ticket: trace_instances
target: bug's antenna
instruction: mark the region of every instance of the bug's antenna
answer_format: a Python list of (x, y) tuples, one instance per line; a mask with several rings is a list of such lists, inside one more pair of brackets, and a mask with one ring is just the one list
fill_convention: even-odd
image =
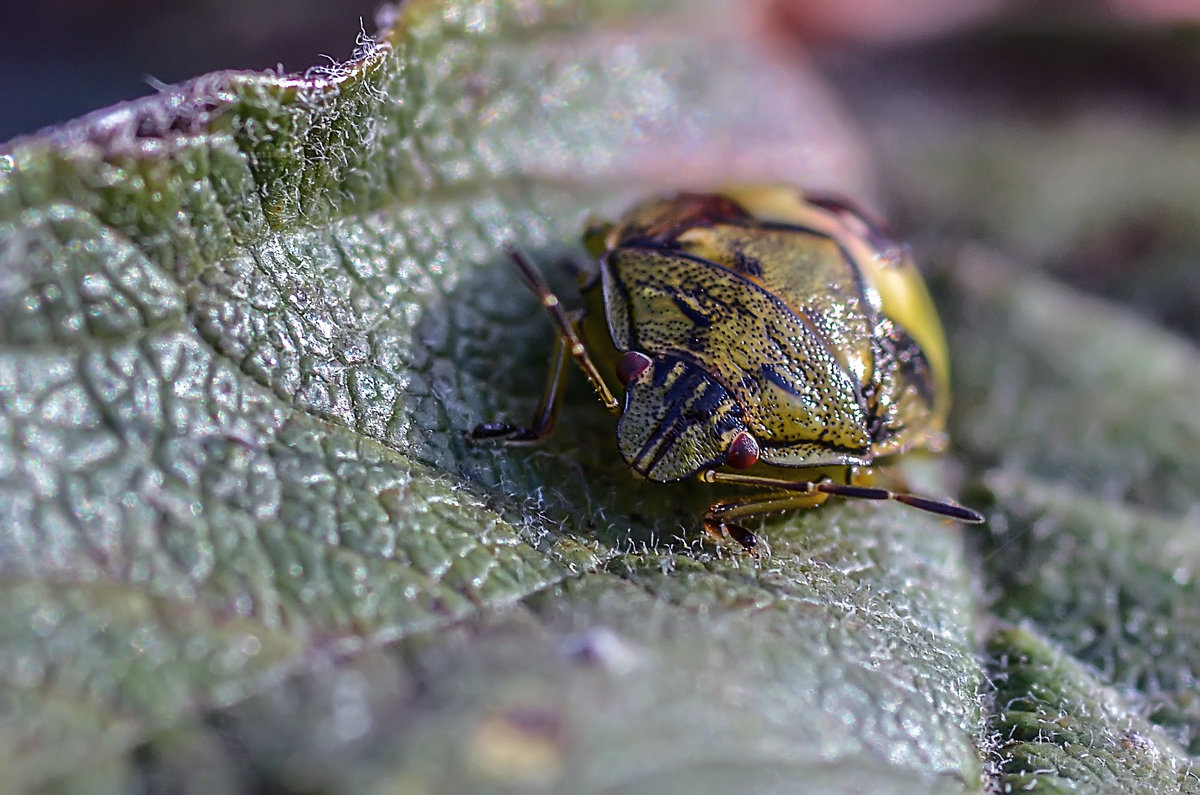
[(984, 522), (984, 517), (974, 510), (946, 500), (937, 500), (912, 494), (893, 492), (886, 489), (848, 485), (824, 481), (815, 484), (815, 490), (828, 494), (863, 499), (896, 501), (924, 511), (954, 519), (961, 522), (975, 524)]

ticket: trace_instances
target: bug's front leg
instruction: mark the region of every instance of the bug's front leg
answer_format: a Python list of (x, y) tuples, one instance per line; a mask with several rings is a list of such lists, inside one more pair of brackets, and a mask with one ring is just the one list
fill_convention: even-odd
[(516, 267), (526, 285), (536, 296), (555, 327), (556, 333), (555, 349), (551, 356), (547, 380), (540, 403), (529, 425), (521, 426), (505, 422), (483, 423), (475, 427), (467, 436), (472, 441), (497, 439), (516, 444), (533, 444), (552, 433), (558, 418), (569, 361), (573, 358), (592, 384), (606, 407), (613, 412), (618, 411), (619, 405), (590, 355), (579, 332), (579, 325), (585, 314), (580, 310), (568, 312), (546, 282), (535, 265), (514, 248), (506, 248), (506, 252)]
[(784, 479), (709, 470), (701, 473), (699, 477), (704, 482), (733, 484), (763, 488), (772, 491), (737, 501), (721, 501), (710, 507), (705, 516), (705, 527), (709, 534), (719, 537), (729, 536), (749, 547), (739, 536), (754, 536), (747, 530), (731, 521), (783, 511), (812, 507), (831, 495), (861, 499), (895, 501), (923, 511), (968, 523), (979, 523), (985, 520), (979, 513), (948, 500), (940, 500), (903, 492), (896, 492), (886, 489), (839, 483), (827, 480), (811, 481), (789, 481)]
[(757, 545), (757, 538), (754, 533), (735, 521), (787, 511), (811, 508), (824, 502), (828, 495), (815, 490), (816, 483), (804, 482), (813, 489), (811, 491), (788, 494), (771, 492), (754, 495), (743, 499), (718, 501), (709, 507), (704, 516), (704, 526), (708, 535), (720, 544), (731, 538), (747, 550), (753, 550)]
[(618, 410), (619, 404), (601, 375), (600, 370), (592, 359), (579, 333), (578, 326), (583, 316), (583, 311), (568, 313), (563, 307), (559, 299), (546, 282), (537, 267), (515, 248), (507, 247), (506, 252), (517, 268), (528, 288), (536, 295), (555, 327), (559, 339), (590, 381), (606, 408), (613, 412)]

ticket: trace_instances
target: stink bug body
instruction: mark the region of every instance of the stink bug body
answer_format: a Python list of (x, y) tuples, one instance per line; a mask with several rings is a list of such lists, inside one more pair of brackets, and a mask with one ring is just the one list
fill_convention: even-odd
[(584, 242), (600, 264), (597, 272), (580, 277), (586, 309), (567, 312), (533, 265), (515, 251), (509, 252), (529, 288), (538, 296), (557, 329), (558, 342), (542, 401), (529, 427), (496, 422), (475, 427), (470, 437), (532, 443), (548, 435), (555, 425), (564, 379), (573, 357), (610, 411), (618, 415), (616, 441), (626, 464), (650, 481), (671, 482), (697, 477), (706, 482), (736, 484), (757, 490), (743, 498), (714, 503), (704, 515), (705, 529), (716, 538), (732, 537), (749, 548), (755, 536), (737, 523), (746, 518), (813, 505), (831, 495), (895, 501), (966, 522), (982, 521), (978, 513), (950, 502), (860, 485), (862, 468), (915, 449), (937, 450), (944, 442), (949, 396), (948, 353), (936, 311), (907, 249), (890, 242), (877, 225), (840, 201), (806, 196), (786, 188), (748, 187), (712, 194), (688, 194), (641, 204), (616, 223), (589, 230)]

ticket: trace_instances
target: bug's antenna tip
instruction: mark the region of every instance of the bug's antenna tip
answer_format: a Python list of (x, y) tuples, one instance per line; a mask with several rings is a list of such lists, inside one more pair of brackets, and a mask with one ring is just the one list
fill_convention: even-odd
[(960, 506), (956, 506), (961, 512), (960, 521), (971, 524), (981, 524), (985, 522), (985, 517), (978, 512), (971, 509)]
[(893, 499), (915, 508), (970, 524), (978, 524), (986, 521), (982, 515), (972, 509), (947, 501), (934, 500), (910, 494), (894, 494)]

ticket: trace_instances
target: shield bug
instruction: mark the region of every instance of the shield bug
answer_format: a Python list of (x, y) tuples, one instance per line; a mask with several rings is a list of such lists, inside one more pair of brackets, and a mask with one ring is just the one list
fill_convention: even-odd
[(531, 262), (514, 250), (507, 251), (527, 285), (539, 299), (558, 332), (543, 398), (529, 426), (487, 422), (472, 430), (471, 439), (500, 438), (512, 443), (537, 442), (553, 430), (569, 362), (573, 358), (617, 420), (617, 444), (624, 461), (643, 478), (664, 483), (692, 478), (754, 489), (744, 497), (717, 501), (703, 515), (708, 534), (753, 547), (755, 536), (739, 523), (748, 518), (815, 505), (832, 495), (898, 502), (965, 522), (983, 521), (977, 512), (948, 501), (864, 485), (867, 468), (913, 450), (938, 450), (944, 445), (949, 396), (948, 348), (932, 301), (906, 247), (892, 242), (879, 224), (842, 201), (775, 187), (745, 187), (712, 194), (685, 194), (640, 204), (617, 222), (590, 228), (583, 241), (599, 267), (579, 278), (585, 309), (567, 311)]

